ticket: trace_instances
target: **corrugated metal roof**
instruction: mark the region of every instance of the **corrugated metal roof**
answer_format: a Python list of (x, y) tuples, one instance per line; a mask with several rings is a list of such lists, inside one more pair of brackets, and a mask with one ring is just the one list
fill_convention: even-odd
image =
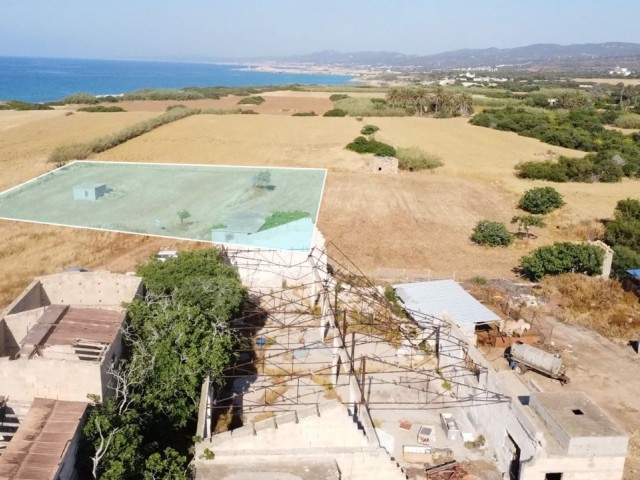
[(69, 402), (46, 399), (35, 398), (28, 413), (0, 458), (0, 480), (51, 480), (56, 478), (60, 465), (64, 460), (70, 443), (81, 425), (88, 403), (80, 402)]
[(394, 285), (397, 295), (402, 301), (407, 309), (419, 312), (428, 315), (438, 317), (445, 314), (453, 320), (457, 325), (486, 323), (500, 320), (498, 315), (483, 305), (467, 292), (456, 282), (452, 280), (440, 280), (436, 281), (402, 284)]

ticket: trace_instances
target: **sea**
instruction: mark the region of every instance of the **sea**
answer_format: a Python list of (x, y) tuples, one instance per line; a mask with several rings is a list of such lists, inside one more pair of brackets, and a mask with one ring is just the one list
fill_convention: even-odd
[(0, 57), (0, 100), (19, 100), (27, 102), (47, 102), (60, 100), (66, 96), (75, 93), (86, 92), (96, 95), (114, 95), (146, 88), (162, 88), (173, 89), (191, 86), (226, 86), (233, 87), (302, 84), (340, 85), (349, 83), (352, 77), (341, 75), (260, 72), (256, 70), (246, 70), (246, 66), (197, 63), (77, 59), (48, 58)]

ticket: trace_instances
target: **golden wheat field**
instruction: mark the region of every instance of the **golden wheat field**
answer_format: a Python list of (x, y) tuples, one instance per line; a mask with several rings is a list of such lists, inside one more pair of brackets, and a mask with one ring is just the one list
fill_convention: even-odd
[[(532, 230), (539, 237), (528, 241), (520, 240), (506, 250), (477, 247), (468, 238), (475, 223), (484, 218), (508, 223), (516, 212), (515, 204), (522, 191), (544, 183), (519, 180), (514, 175), (514, 166), (521, 161), (558, 155), (583, 155), (509, 133), (470, 126), (465, 119), (369, 118), (360, 122), (353, 118), (296, 117), (276, 112), (258, 115), (197, 115), (169, 124), (96, 156), (97, 159), (120, 161), (320, 167), (329, 169), (318, 225), (327, 239), (352, 259), (367, 274), (390, 280), (428, 276), (464, 278), (480, 275), (487, 277), (512, 277), (519, 258), (537, 246), (560, 239), (581, 239), (600, 231), (594, 220), (610, 216), (618, 199), (638, 195), (639, 184), (628, 180), (620, 184), (554, 184), (565, 197), (567, 205), (548, 217), (548, 228)], [(126, 271), (158, 249), (179, 246), (176, 242), (142, 237), (0, 222), (0, 304), (4, 305), (37, 274), (57, 271), (70, 264)], [(49, 152), (60, 144), (90, 140), (153, 116), (160, 105), (145, 106), (141, 101), (137, 112), (96, 114), (55, 112), (0, 112), (0, 188), (5, 189), (54, 168), (46, 159)], [(382, 175), (366, 171), (367, 157), (343, 149), (355, 137), (366, 122), (380, 126), (377, 138), (398, 147), (418, 146), (441, 157), (445, 165), (436, 171)], [(319, 100), (328, 103), (327, 94), (304, 96), (305, 91), (265, 94), (266, 106), (272, 98), (286, 98), (290, 109), (303, 111)]]

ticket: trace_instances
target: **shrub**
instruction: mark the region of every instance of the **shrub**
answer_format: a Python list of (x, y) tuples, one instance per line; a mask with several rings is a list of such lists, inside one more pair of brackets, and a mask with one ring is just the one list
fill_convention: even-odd
[(92, 106), (81, 108), (78, 111), (94, 113), (100, 113), (121, 112), (126, 112), (123, 108), (116, 106), (111, 106), (109, 107), (101, 105)]
[(605, 228), (605, 241), (615, 248), (620, 247), (626, 247), (640, 253), (640, 200), (630, 199), (618, 201), (614, 214), (614, 219), (608, 222)]
[(525, 211), (534, 214), (546, 214), (564, 205), (564, 202), (560, 193), (551, 187), (540, 187), (526, 191), (520, 200), (518, 206)]
[(615, 277), (622, 279), (626, 276), (626, 271), (632, 269), (640, 269), (640, 251), (632, 250), (634, 249), (621, 245), (614, 247), (614, 255), (612, 265), (612, 271)]
[(170, 111), (175, 109), (184, 108), (188, 108), (186, 105), (182, 104), (174, 104), (176, 105), (171, 105), (166, 108), (166, 111)]
[(57, 165), (63, 165), (72, 160), (82, 160), (88, 158), (93, 152), (88, 144), (75, 143), (77, 144), (73, 144), (63, 145), (55, 148), (49, 156), (49, 161), (54, 163)]
[(341, 109), (335, 108), (324, 113), (323, 117), (345, 117), (347, 113), (343, 110)]
[(563, 242), (555, 243), (551, 246), (544, 246), (537, 249), (530, 255), (522, 258), (520, 264), (524, 274), (532, 280), (538, 281), (546, 275), (559, 275), (565, 273), (583, 273), (591, 276), (602, 274), (602, 264), (604, 257), (604, 252), (602, 248), (592, 245)]
[(237, 104), (240, 105), (259, 105), (265, 102), (264, 98), (260, 96), (250, 96), (240, 100)]
[(487, 220), (479, 221), (474, 228), (471, 238), (472, 241), (480, 245), (497, 246), (509, 246), (513, 241), (513, 235), (509, 232), (504, 224), (497, 222)]
[(94, 104), (99, 103), (100, 99), (99, 99), (90, 93), (78, 93), (67, 96), (62, 100), (63, 104)]
[(379, 127), (372, 125), (368, 124), (370, 125), (366, 125), (362, 128), (360, 133), (364, 135), (372, 135), (376, 133), (379, 129)]
[(407, 148), (397, 148), (396, 155), (398, 159), (399, 168), (403, 170), (414, 171), (418, 171), (428, 169), (434, 169), (443, 165), (443, 163), (438, 156), (425, 151), (417, 147), (411, 147)]
[(390, 145), (371, 139), (361, 136), (356, 138), (353, 142), (349, 143), (345, 148), (356, 153), (371, 153), (377, 156), (386, 157), (396, 157), (396, 149)]
[(335, 103), (335, 108), (343, 110), (350, 116), (358, 118), (363, 117), (396, 117), (407, 116), (407, 112), (405, 109), (396, 107), (390, 107), (389, 105), (377, 104), (373, 102), (371, 98), (363, 97), (348, 97), (348, 98), (340, 100)]
[(33, 103), (25, 102), (14, 100), (6, 102), (6, 103), (11, 109), (19, 111), (42, 110), (54, 110), (51, 106), (39, 103)]
[(11, 110), (11, 108), (8, 104), (4, 103), (0, 103), (0, 111), (3, 110)]
[(317, 116), (317, 114), (313, 111), (309, 112), (297, 112), (293, 114), (292, 115), (292, 116), (301, 117)]
[(202, 99), (206, 97), (200, 92), (191, 90), (187, 91), (183, 90), (159, 89), (145, 89), (127, 93), (122, 96), (122, 100), (173, 100), (178, 101)]
[(337, 101), (349, 98), (349, 95), (343, 94), (334, 94), (329, 97), (331, 101)]
[(239, 111), (240, 114), (247, 115), (255, 115), (260, 114), (252, 109), (243, 109)]
[(625, 113), (616, 118), (613, 124), (620, 128), (636, 129), (640, 128), (640, 115), (635, 113)]

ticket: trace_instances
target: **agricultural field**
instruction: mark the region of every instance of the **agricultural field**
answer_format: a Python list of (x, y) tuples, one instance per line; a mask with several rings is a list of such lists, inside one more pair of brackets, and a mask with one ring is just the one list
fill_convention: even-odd
[[(444, 277), (463, 279), (476, 276), (513, 278), (519, 258), (539, 246), (557, 240), (580, 240), (600, 233), (594, 220), (611, 217), (616, 201), (637, 195), (638, 182), (626, 179), (616, 184), (593, 184), (575, 183), (553, 184), (564, 196), (567, 205), (548, 216), (546, 229), (532, 229), (537, 238), (516, 241), (512, 247), (494, 249), (476, 246), (468, 239), (475, 223), (484, 218), (508, 223), (516, 211), (516, 201), (525, 190), (550, 183), (517, 179), (513, 167), (521, 161), (584, 155), (580, 152), (555, 147), (511, 133), (473, 126), (464, 118), (442, 119), (405, 117), (391, 118), (351, 118), (295, 117), (278, 113), (255, 115), (195, 115), (163, 126), (105, 152), (93, 156), (93, 160), (287, 167), (315, 167), (329, 169), (318, 224), (326, 238), (347, 255), (367, 274), (386, 280)], [(3, 305), (36, 274), (55, 271), (70, 263), (127, 271), (160, 247), (179, 247), (179, 242), (106, 233), (96, 233), (2, 221), (0, 225)], [(150, 101), (140, 101), (139, 110), (125, 113), (75, 113), (67, 117), (64, 111), (36, 112), (0, 112), (0, 160), (3, 171), (0, 186), (3, 190), (55, 168), (46, 157), (57, 145), (88, 141), (158, 114), (146, 108)], [(397, 147), (417, 146), (440, 157), (445, 166), (429, 171), (379, 175), (366, 171), (368, 156), (348, 151), (343, 147), (357, 136), (365, 123), (380, 126), (375, 138)], [(299, 111), (311, 110), (314, 101), (321, 100), (331, 107), (330, 92), (265, 92), (263, 104), (249, 106), (258, 110), (278, 98), (290, 99)], [(228, 97), (207, 102), (228, 102), (230, 107), (240, 99)], [(35, 268), (26, 268), (32, 261)]]

